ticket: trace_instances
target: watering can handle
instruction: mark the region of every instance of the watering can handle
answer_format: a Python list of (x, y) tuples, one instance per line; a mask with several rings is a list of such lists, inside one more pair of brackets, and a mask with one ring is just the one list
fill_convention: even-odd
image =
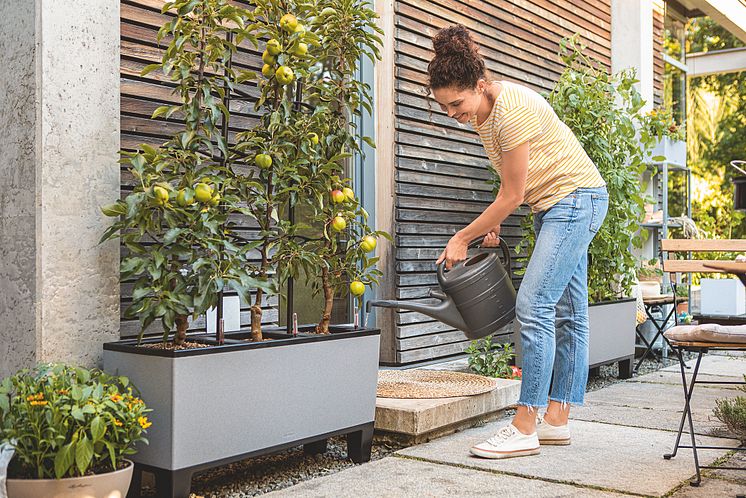
[[(509, 276), (512, 276), (510, 249), (505, 240), (498, 236), (499, 242), (499, 246), (502, 251), (504, 259), (503, 264)], [(483, 248), (479, 245), (482, 239), (481, 237), (470, 242), (468, 246), (469, 249), (478, 247), (483, 250), (496, 249), (494, 248)], [(442, 279), (444, 275), (445, 265), (445, 261), (442, 261), (437, 268), (437, 272), (440, 279)]]

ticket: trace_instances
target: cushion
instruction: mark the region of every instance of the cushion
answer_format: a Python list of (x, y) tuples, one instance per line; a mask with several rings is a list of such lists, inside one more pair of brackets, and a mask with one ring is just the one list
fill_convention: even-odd
[(663, 334), (670, 340), (681, 342), (708, 342), (731, 343), (742, 343), (746, 344), (746, 325), (730, 325), (708, 324), (702, 324), (698, 325), (683, 325), (671, 327)]

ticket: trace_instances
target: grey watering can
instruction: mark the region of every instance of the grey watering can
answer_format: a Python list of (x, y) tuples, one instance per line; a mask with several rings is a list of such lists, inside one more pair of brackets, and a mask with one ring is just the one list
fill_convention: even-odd
[[(368, 301), (366, 308), (369, 313), (371, 306), (417, 311), (458, 329), (464, 332), (467, 338), (472, 339), (482, 338), (494, 333), (512, 321), (515, 315), (516, 292), (510, 277), (510, 251), (504, 240), (499, 240), (505, 262), (501, 262), (496, 253), (480, 247), (480, 252), (458, 263), (450, 270), (445, 270), (444, 262), (437, 266), (437, 274), (440, 290), (430, 289), (428, 296), (439, 300), (433, 304), (404, 301), (386, 300)], [(468, 247), (474, 247), (478, 241), (473, 241)]]

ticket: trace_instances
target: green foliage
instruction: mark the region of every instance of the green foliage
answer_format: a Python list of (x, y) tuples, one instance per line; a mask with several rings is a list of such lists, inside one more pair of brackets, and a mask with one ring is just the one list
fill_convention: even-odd
[(468, 359), (469, 368), (477, 374), (490, 377), (501, 378), (514, 378), (515, 373), (511, 365), (511, 361), (515, 356), (512, 344), (508, 343), (492, 343), (493, 337), (489, 336), (482, 339), (472, 341), (466, 351), (469, 356)]
[(0, 442), (14, 441), (15, 453), (9, 467), (9, 477), (36, 479), (62, 478), (109, 472), (123, 467), (125, 456), (135, 454), (134, 445), (138, 442), (147, 442), (143, 435), (150, 424), (145, 414), (150, 411), (138, 397), (126, 377), (113, 377), (97, 369), (91, 370), (59, 364), (42, 364), (31, 370), (22, 370), (0, 382)]
[[(645, 167), (646, 154), (652, 149), (659, 138), (655, 127), (645, 126), (651, 122), (639, 113), (644, 102), (633, 85), (636, 81), (632, 71), (626, 70), (610, 76), (597, 61), (583, 54), (585, 47), (579, 42), (578, 35), (561, 40), (560, 56), (566, 67), (547, 99), (561, 120), (570, 127), (606, 182), (609, 195), (609, 210), (605, 221), (589, 248), (591, 263), (589, 267), (589, 297), (592, 302), (610, 300), (630, 293), (635, 280), (636, 260), (629, 249), (634, 245), (639, 246), (643, 239), (637, 232), (644, 213), (645, 198), (640, 188), (640, 176)], [(523, 243), (530, 252), (535, 242), (530, 219), (526, 219), (523, 226), (527, 235)]]
[[(714, 415), (740, 440), (742, 445), (746, 444), (746, 397), (742, 396), (737, 396), (733, 398), (716, 399), (716, 406), (713, 411)], [(745, 386), (740, 386), (739, 391), (746, 392)], [(744, 378), (746, 381), (746, 374)]]
[(165, 343), (171, 330), (177, 325), (176, 343), (184, 341), (188, 315), (198, 316), (217, 304), (218, 292), (231, 287), (248, 300), (252, 286), (272, 290), (271, 283), (257, 275), (248, 258), (257, 243), (244, 240), (234, 229), (237, 220), (253, 214), (245, 207), (246, 183), (235, 167), (228, 150), (228, 140), (219, 130), (221, 120), (230, 117), (224, 102), (225, 94), (238, 81), (250, 77), (236, 72), (228, 64), (239, 42), (246, 39), (255, 43), (256, 38), (246, 25), (254, 17), (249, 11), (229, 5), (227, 0), (171, 1), (163, 6), (163, 12), (174, 10), (179, 14), (159, 29), (158, 40), (172, 37), (161, 62), (145, 67), (143, 75), (158, 69), (176, 85), (175, 93), (180, 97), (181, 104), (159, 107), (153, 114), (153, 119), (175, 116), (183, 120), (183, 130), (175, 133), (169, 141), (156, 148), (143, 144), (138, 152), (122, 152), (123, 160), (135, 181), (133, 189), (124, 199), (102, 209), (105, 215), (118, 218), (102, 236), (103, 241), (120, 235), (127, 252), (121, 262), (122, 278), (135, 280), (132, 303), (125, 312), (126, 317), (139, 317), (141, 324), (140, 339), (147, 326), (157, 319), (162, 321)]

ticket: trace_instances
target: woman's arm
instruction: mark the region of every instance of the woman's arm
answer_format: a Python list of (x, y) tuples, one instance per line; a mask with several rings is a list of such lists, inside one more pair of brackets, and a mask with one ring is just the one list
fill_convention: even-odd
[(495, 200), (473, 221), (466, 227), (455, 234), (450, 240), (436, 263), (446, 260), (446, 268), (450, 268), (454, 263), (465, 259), (467, 247), (469, 242), (485, 234), (503, 222), (524, 200), (526, 178), (528, 169), (529, 143), (526, 142), (513, 149), (502, 153), (502, 164), (501, 185)]

